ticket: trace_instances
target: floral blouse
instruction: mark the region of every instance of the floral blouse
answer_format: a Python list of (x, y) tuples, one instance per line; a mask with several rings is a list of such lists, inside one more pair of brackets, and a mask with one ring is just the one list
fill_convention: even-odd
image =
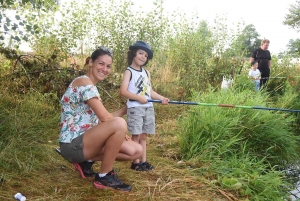
[(60, 127), (60, 133), (59, 142), (69, 143), (75, 138), (83, 134), (85, 131), (98, 124), (98, 118), (94, 112), (86, 102), (90, 99), (96, 97), (101, 101), (100, 95), (95, 85), (89, 85), (76, 87), (72, 87), (73, 82), (77, 79), (83, 77), (89, 78), (85, 75), (74, 79), (67, 89), (62, 98), (60, 102), (62, 105)]

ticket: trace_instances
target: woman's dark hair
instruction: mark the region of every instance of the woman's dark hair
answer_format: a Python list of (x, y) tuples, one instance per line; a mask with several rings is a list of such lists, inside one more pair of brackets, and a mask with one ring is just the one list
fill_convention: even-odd
[(113, 54), (112, 50), (109, 49), (101, 46), (92, 53), (90, 59), (91, 57), (92, 61), (94, 61), (100, 56), (107, 55), (111, 57), (111, 59)]
[(254, 61), (251, 62), (251, 66), (252, 66), (256, 63), (258, 63), (258, 62), (254, 60)]
[[(133, 61), (133, 60), (137, 53), (138, 49), (131, 49), (133, 50), (129, 50), (127, 54), (127, 63), (129, 67), (132, 63)], [(147, 57), (147, 60), (143, 66), (146, 66), (149, 60)]]
[(83, 68), (84, 72), (88, 72), (89, 66), (89, 62), (91, 58), (92, 57), (87, 57), (85, 61), (85, 63)]
[(88, 66), (89, 64), (89, 60), (90, 62), (91, 57), (87, 57), (85, 61), (85, 62), (84, 66)]

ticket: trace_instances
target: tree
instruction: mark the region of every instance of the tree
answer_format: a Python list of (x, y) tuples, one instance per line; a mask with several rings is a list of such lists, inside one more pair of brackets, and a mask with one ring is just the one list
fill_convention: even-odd
[(295, 39), (297, 40), (290, 39), (288, 44), (287, 47), (288, 51), (286, 52), (290, 54), (293, 56), (299, 56), (300, 54), (300, 39)]
[(290, 6), (289, 10), (290, 14), (289, 12), (285, 17), (285, 20), (283, 22), (284, 25), (287, 25), (298, 31), (300, 31), (300, 1), (298, 0), (296, 3)]
[(259, 35), (260, 36), (256, 30), (254, 25), (253, 24), (249, 24), (242, 30), (241, 34), (237, 37), (237, 42), (240, 44), (239, 49), (240, 47), (242, 51), (246, 51), (245, 52), (244, 56), (251, 56), (251, 53), (260, 46), (261, 39), (259, 39)]
[(20, 42), (21, 40), (28, 41), (28, 34), (35, 34), (41, 32), (41, 25), (36, 23), (36, 19), (49, 11), (55, 11), (58, 0), (0, 0), (0, 42), (3, 45), (5, 39), (10, 39), (8, 40)]

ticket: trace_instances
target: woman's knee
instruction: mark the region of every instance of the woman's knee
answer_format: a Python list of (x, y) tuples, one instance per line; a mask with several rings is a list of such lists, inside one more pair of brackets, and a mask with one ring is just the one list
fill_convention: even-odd
[(131, 160), (135, 160), (141, 157), (143, 152), (143, 148), (142, 147), (139, 143), (133, 142), (130, 144), (131, 148), (132, 151), (130, 155), (131, 159)]
[[(143, 152), (143, 148), (140, 144), (136, 143), (135, 142), (135, 146), (136, 154), (137, 158), (140, 158), (141, 157)], [(135, 160), (134, 158), (133, 160)]]
[(112, 121), (113, 121), (115, 128), (117, 128), (119, 130), (127, 132), (127, 124), (125, 120), (123, 118), (119, 117), (115, 117)]

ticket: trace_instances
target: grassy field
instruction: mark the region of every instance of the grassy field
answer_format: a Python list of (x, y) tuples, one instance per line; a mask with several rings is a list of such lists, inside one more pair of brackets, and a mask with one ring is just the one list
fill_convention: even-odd
[[(0, 187), (1, 191), (0, 196), (0, 200), (12, 200), (15, 193), (20, 192), (26, 196), (28, 200), (123, 200), (236, 200), (233, 195), (215, 187), (211, 181), (194, 173), (197, 168), (202, 166), (202, 164), (182, 161), (179, 152), (178, 142), (175, 133), (177, 127), (176, 123), (178, 116), (182, 114), (189, 107), (175, 105), (163, 106), (156, 104), (157, 131), (156, 135), (148, 139), (148, 160), (155, 165), (156, 169), (150, 172), (138, 172), (130, 169), (130, 161), (126, 162), (115, 162), (115, 168), (117, 173), (122, 180), (132, 185), (132, 191), (128, 193), (118, 191), (110, 189), (104, 190), (100, 190), (93, 187), (93, 178), (82, 179), (74, 167), (55, 152), (54, 150), (58, 145), (57, 139), (58, 137), (59, 109), (47, 104), (44, 99), (36, 99), (35, 95), (22, 99), (2, 93), (1, 109), (0, 110), (1, 128), (4, 133), (0, 134), (3, 140), (0, 144), (1, 149), (0, 156), (1, 169), (0, 173), (1, 179)], [(95, 164), (94, 169), (99, 170), (99, 164)], [(111, 108), (116, 107), (113, 104)]]

